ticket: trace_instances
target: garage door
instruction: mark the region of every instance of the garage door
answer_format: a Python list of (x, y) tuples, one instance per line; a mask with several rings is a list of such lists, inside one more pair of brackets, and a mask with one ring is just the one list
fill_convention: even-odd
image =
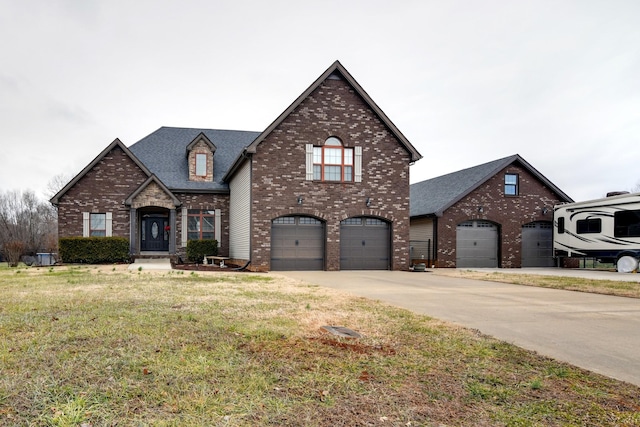
[(314, 218), (298, 216), (279, 217), (272, 221), (271, 236), (271, 270), (324, 270), (324, 223)]
[(355, 218), (351, 218), (341, 221), (340, 244), (340, 266), (341, 270), (388, 270), (390, 267), (389, 255), (390, 251), (390, 238), (389, 223), (376, 218), (360, 217)]
[(480, 267), (485, 267), (494, 268), (498, 267), (498, 227), (493, 223), (486, 221), (465, 221), (457, 226), (456, 241), (456, 267), (461, 268), (469, 267), (473, 268)]
[(534, 222), (523, 225), (522, 230), (522, 267), (554, 267), (553, 250), (553, 230), (551, 222)]

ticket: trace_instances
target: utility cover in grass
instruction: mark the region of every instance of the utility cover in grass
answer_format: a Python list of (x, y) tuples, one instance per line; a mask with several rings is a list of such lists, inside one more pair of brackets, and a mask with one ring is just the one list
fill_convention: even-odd
[(348, 328), (339, 326), (322, 326), (321, 329), (334, 335), (346, 338), (356, 339), (362, 337), (362, 335)]

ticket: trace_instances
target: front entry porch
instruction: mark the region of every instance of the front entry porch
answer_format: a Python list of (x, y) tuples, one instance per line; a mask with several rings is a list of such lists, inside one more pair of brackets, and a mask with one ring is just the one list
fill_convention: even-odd
[(175, 253), (176, 243), (175, 234), (176, 214), (174, 209), (169, 209), (157, 207), (146, 207), (138, 209), (131, 208), (131, 230), (130, 253), (134, 259), (145, 258), (171, 258)]

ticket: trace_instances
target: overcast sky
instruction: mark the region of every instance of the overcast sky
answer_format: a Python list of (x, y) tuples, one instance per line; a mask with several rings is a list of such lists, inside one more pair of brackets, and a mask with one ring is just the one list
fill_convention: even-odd
[(601, 197), (610, 190), (631, 190), (640, 183), (640, 0), (430, 1), (367, 1), (331, 0), (315, 1), (111, 0), (0, 0), (0, 191), (30, 189), (41, 195), (55, 175), (74, 176), (117, 137), (129, 146), (162, 126), (262, 131), (336, 60), (340, 61), (424, 157), (410, 168), (412, 183), (515, 154), (519, 154), (575, 201)]

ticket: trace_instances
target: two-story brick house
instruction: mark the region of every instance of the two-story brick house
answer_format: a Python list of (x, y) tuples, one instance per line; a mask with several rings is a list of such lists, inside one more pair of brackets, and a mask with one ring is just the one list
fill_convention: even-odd
[(249, 262), (252, 270), (315, 269), (407, 269), (409, 264), (409, 165), (421, 158), (419, 153), (339, 62), (335, 62), (314, 82), (263, 132), (253, 132), (162, 127), (128, 148), (118, 138), (108, 146), (58, 193), (50, 201), (58, 207), (59, 236), (121, 236), (129, 239), (131, 256), (139, 256), (147, 253), (183, 256), (189, 239), (215, 239), (219, 242), (220, 254), (242, 263)]

